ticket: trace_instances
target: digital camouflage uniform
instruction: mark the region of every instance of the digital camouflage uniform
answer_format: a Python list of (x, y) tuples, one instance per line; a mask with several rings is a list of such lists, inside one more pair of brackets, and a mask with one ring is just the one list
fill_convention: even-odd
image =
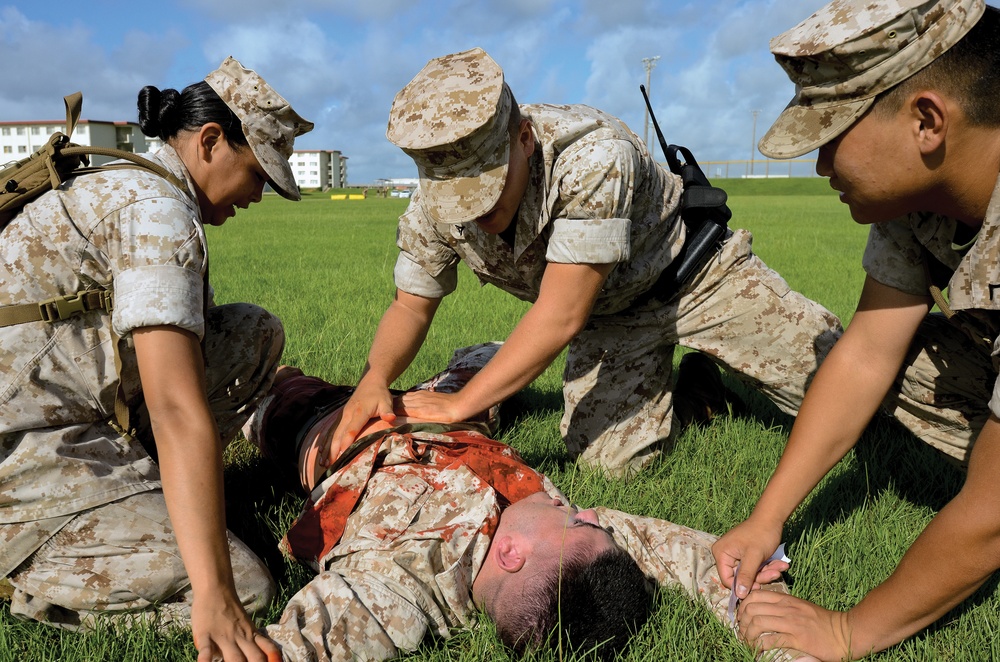
[(1000, 299), (993, 296), (1000, 286), (1000, 185), (999, 181), (974, 244), (955, 245), (955, 235), (961, 224), (952, 219), (934, 214), (912, 214), (900, 220), (872, 225), (863, 261), (865, 270), (874, 280), (912, 295), (927, 295), (929, 276), (948, 288), (949, 308), (957, 313), (950, 319), (939, 313), (928, 315), (919, 328), (899, 378), (882, 407), (924, 441), (965, 466), (975, 438), (991, 414), (1000, 415), (1000, 385), (998, 379), (1000, 344)]
[[(113, 316), (98, 310), (52, 323), (35, 322), (0, 328), (0, 575), (7, 575), (15, 588), (11, 613), (68, 626), (82, 625), (95, 611), (131, 610), (165, 602), (165, 617), (186, 616), (191, 592), (166, 511), (157, 464), (138, 441), (119, 435), (110, 425), (118, 382), (112, 348), (112, 328), (120, 338), (121, 378), (127, 398), (133, 398), (140, 386), (131, 330), (163, 324), (191, 331), (204, 341), (209, 402), (223, 440), (231, 440), (257, 401), (267, 393), (285, 339), (279, 320), (260, 308), (246, 304), (206, 307), (207, 247), (194, 187), (179, 156), (169, 146), (150, 156), (187, 183), (185, 191), (146, 171), (131, 169), (80, 176), (26, 206), (0, 235), (0, 305), (27, 303), (90, 288), (114, 288)], [(265, 605), (274, 591), (268, 571), (241, 542), (231, 537), (231, 553), (239, 594), (250, 609)], [(148, 431), (148, 417), (138, 408), (138, 429)]]
[[(332, 468), (311, 491), (304, 511), (283, 540), (284, 549), (308, 563), (318, 574), (289, 601), (279, 622), (266, 629), (281, 648), (285, 660), (297, 662), (332, 660), (382, 660), (417, 648), (428, 634), (447, 639), (457, 630), (474, 626), (479, 613), (472, 599), (472, 585), (485, 559), (504, 506), (541, 490), (569, 503), (549, 479), (526, 466), (510, 447), (485, 436), (489, 421), (476, 424), (410, 424), (375, 433), (356, 442), (362, 450), (347, 466)], [(714, 536), (660, 520), (597, 507), (600, 524), (611, 531), (616, 543), (628, 551), (646, 575), (665, 587), (679, 587), (725, 622), (730, 592), (720, 583), (711, 551)], [(350, 388), (332, 386), (317, 399), (322, 380), (303, 376), (301, 387), (282, 385), (266, 399), (245, 428), (249, 439), (264, 450), (289, 443), (286, 435), (327, 399), (340, 398)], [(415, 388), (455, 392), (498, 348), (485, 345), (458, 350), (445, 372)], [(312, 439), (314, 429), (330, 434), (323, 417), (307, 425), (298, 438)], [(796, 655), (781, 650), (766, 659), (795, 659)], [(768, 589), (784, 591), (784, 584), (772, 584)]]
[(768, 395), (785, 413), (796, 414), (808, 381), (842, 329), (835, 315), (790, 289), (784, 280), (752, 253), (750, 232), (738, 229), (679, 292), (661, 293), (662, 299), (645, 297), (665, 267), (679, 255), (685, 240), (685, 226), (679, 215), (681, 180), (656, 163), (643, 144), (620, 120), (587, 106), (523, 105), (520, 113), (531, 121), (537, 146), (531, 159), (529, 183), (514, 222), (513, 242), (483, 231), (474, 223), (438, 223), (432, 218), (418, 189), (398, 224), (399, 255), (395, 269), (396, 287), (411, 294), (438, 299), (456, 289), (457, 262), (462, 259), (484, 284), (489, 283), (524, 300), (535, 301), (547, 263), (615, 264), (598, 298), (586, 328), (570, 343), (564, 377), (565, 412), (560, 428), (569, 450), (587, 463), (621, 473), (637, 467), (661, 451), (672, 430), (672, 361), (676, 344), (707, 353)]

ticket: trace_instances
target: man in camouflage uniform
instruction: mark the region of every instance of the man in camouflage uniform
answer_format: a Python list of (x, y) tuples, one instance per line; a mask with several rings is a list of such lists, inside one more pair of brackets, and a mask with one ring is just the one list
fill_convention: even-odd
[[(169, 145), (149, 157), (174, 175), (173, 181), (144, 170), (123, 169), (75, 177), (29, 204), (3, 230), (0, 246), (0, 306), (18, 306), (88, 289), (114, 290), (113, 315), (99, 308), (61, 319), (14, 324), (0, 329), (0, 575), (14, 586), (10, 613), (68, 628), (90, 625), (97, 614), (134, 613), (159, 607), (161, 622), (188, 621), (192, 605), (192, 588), (166, 508), (146, 404), (134, 405), (135, 438), (113, 424), (117, 390), (131, 403), (142, 389), (133, 330), (175, 328), (198, 337), (205, 362), (202, 385), (218, 434), (215, 444), (228, 443), (269, 388), (285, 341), (280, 320), (250, 303), (214, 306), (208, 281), (208, 257), (203, 213), (195, 181), (179, 152)], [(270, 169), (291, 154), (292, 110), (275, 105), (272, 113), (253, 108), (233, 109), (246, 127), (265, 126), (245, 153)], [(273, 581), (264, 565), (242, 542), (230, 535), (227, 543), (236, 596), (251, 613), (267, 606), (274, 593)], [(205, 80), (223, 101), (236, 96), (245, 104), (266, 93), (280, 99), (264, 82), (230, 58)], [(286, 198), (299, 199), (290, 170), (273, 177)], [(239, 80), (251, 80), (257, 86), (250, 93)], [(115, 344), (122, 364), (117, 370)]]
[[(335, 432), (351, 389), (300, 374), (288, 377), (280, 370), (277, 384), (243, 430), (278, 467), (297, 466), (309, 502), (282, 542), (285, 550), (309, 564), (318, 574), (290, 600), (280, 620), (267, 630), (288, 661), (386, 659), (417, 648), (427, 634), (447, 639), (458, 629), (472, 627), (481, 608), (495, 621), (502, 640), (518, 649), (542, 642), (559, 615), (574, 645), (589, 648), (610, 636), (605, 658), (621, 649), (646, 616), (650, 600), (646, 579), (684, 590), (727, 623), (730, 592), (721, 586), (710, 551), (713, 536), (665, 521), (602, 508), (580, 511), (545, 477), (525, 465), (511, 448), (487, 436), (496, 421), (494, 409), (468, 423), (441, 424), (398, 419), (394, 425), (374, 419), (355, 443), (324, 473), (311, 450)], [(471, 379), (496, 352), (496, 343), (458, 349), (447, 370), (412, 390), (452, 393)], [(547, 586), (554, 600), (562, 573), (562, 606), (535, 599)], [(796, 659), (796, 653), (781, 651), (766, 659)], [(769, 585), (770, 590), (784, 591), (781, 583)]]
[[(402, 411), (441, 421), (457, 421), (510, 395), (532, 381), (569, 345), (564, 381), (565, 412), (560, 428), (569, 450), (584, 462), (619, 474), (635, 470), (660, 452), (675, 432), (671, 376), (675, 345), (681, 344), (709, 355), (767, 394), (784, 412), (796, 413), (809, 377), (839, 334), (839, 321), (825, 309), (793, 291), (751, 252), (751, 234), (737, 229), (678, 291), (655, 291), (658, 277), (685, 249), (686, 227), (680, 218), (681, 179), (657, 164), (642, 142), (620, 120), (587, 106), (517, 105), (498, 65), (479, 48), (431, 60), (394, 99), (386, 135), (416, 162), (421, 182), (398, 226), (399, 255), (395, 268), (396, 296), (379, 326), (364, 374), (348, 410), (344, 433), (332, 443), (341, 448), (370, 416), (393, 415), (387, 387), (409, 364), (424, 338), (441, 299), (456, 288), (457, 262), (464, 261), (480, 280), (533, 303), (491, 366), (457, 394), (414, 393), (403, 398)], [(705, 360), (718, 379), (717, 367)]]
[[(968, 468), (967, 479), (960, 492), (928, 525), (904, 556), (895, 572), (848, 612), (832, 612), (795, 598), (752, 593), (743, 603), (741, 621), (748, 637), (766, 648), (779, 643), (795, 646), (825, 660), (855, 659), (897, 643), (940, 618), (983, 584), (1000, 566), (1000, 490), (995, 476), (1000, 463), (1000, 390), (997, 379), (1000, 320), (995, 290), (1000, 286), (1000, 172), (1000, 12), (978, 0), (896, 0), (878, 3), (837, 0), (771, 42), (771, 49), (796, 86), (796, 96), (761, 141), (760, 150), (768, 156), (790, 158), (818, 148), (817, 173), (828, 177), (857, 222), (872, 225), (863, 263), (867, 276), (855, 317), (817, 375), (795, 423), (783, 457), (750, 518), (720, 539), (714, 550), (725, 584), (732, 585), (736, 563), (744, 568), (735, 578), (738, 596), (746, 595), (757, 563), (780, 536), (783, 523), (821, 478), (854, 444), (879, 407), (949, 459)], [(936, 300), (944, 313), (928, 314)], [(947, 285), (950, 303), (939, 295)]]

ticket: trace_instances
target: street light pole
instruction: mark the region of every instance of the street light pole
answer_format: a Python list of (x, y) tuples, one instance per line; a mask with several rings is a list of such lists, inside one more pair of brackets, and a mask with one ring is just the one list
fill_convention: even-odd
[(761, 111), (759, 110), (751, 110), (753, 121), (752, 137), (750, 157), (749, 168), (749, 174), (752, 178), (754, 172), (753, 172), (756, 149), (756, 123), (758, 115)]
[[(646, 85), (647, 95), (651, 95), (650, 84), (650, 80), (651, 72), (657, 60), (659, 60), (661, 56), (653, 56), (651, 57), (643, 58), (642, 61), (645, 67), (646, 75)], [(649, 113), (648, 108), (644, 108), (644, 133), (643, 140), (648, 150), (649, 147), (648, 131), (649, 119)]]

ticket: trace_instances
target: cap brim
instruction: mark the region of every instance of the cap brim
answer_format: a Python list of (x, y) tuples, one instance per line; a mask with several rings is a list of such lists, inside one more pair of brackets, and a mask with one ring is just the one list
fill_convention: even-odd
[(251, 147), (259, 163), (268, 176), (270, 184), (279, 195), (294, 202), (302, 199), (293, 175), (289, 162), (269, 144), (255, 144), (251, 143)]
[(495, 206), (505, 185), (507, 176), (510, 144), (510, 140), (503, 140), (501, 148), (496, 151), (487, 163), (478, 164), (475, 168), (444, 179), (431, 177), (423, 168), (418, 167), (424, 209), (433, 220), (439, 223), (456, 224), (472, 221), (486, 214)]
[(788, 159), (803, 155), (834, 139), (853, 124), (872, 104), (875, 96), (864, 99), (832, 104), (805, 106), (796, 104), (794, 100), (779, 116), (758, 143), (758, 149), (766, 157), (778, 159)]

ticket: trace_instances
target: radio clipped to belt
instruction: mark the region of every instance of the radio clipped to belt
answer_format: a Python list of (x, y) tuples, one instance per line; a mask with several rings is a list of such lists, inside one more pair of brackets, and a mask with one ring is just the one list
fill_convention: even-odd
[(667, 144), (654, 115), (644, 85), (639, 86), (670, 171), (682, 178), (683, 190), (680, 202), (681, 217), (686, 227), (686, 239), (681, 252), (664, 271), (649, 292), (650, 296), (665, 300), (671, 297), (703, 266), (706, 261), (732, 234), (727, 225), (733, 214), (727, 205), (727, 195), (723, 189), (712, 186), (690, 151), (685, 147)]

